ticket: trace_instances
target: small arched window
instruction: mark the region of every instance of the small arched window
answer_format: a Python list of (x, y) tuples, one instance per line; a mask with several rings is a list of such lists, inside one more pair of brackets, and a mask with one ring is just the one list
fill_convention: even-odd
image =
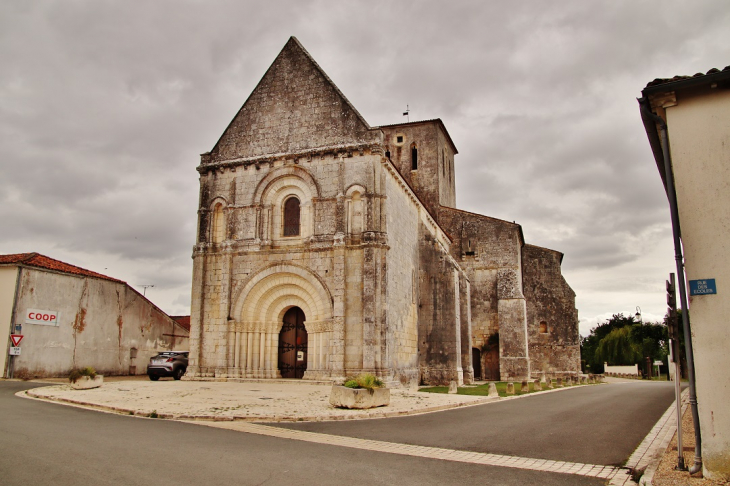
[(284, 221), (283, 236), (298, 236), (300, 233), (300, 201), (295, 197), (291, 197), (284, 202)]
[(211, 237), (213, 243), (220, 243), (224, 240), (225, 232), (225, 219), (223, 210), (223, 206), (220, 202), (214, 206), (212, 226)]
[(411, 149), (411, 154), (412, 170), (417, 170), (418, 168), (418, 155), (417, 148), (414, 143)]
[(548, 331), (548, 326), (546, 321), (541, 321), (539, 325), (539, 332), (542, 333), (547, 333)]

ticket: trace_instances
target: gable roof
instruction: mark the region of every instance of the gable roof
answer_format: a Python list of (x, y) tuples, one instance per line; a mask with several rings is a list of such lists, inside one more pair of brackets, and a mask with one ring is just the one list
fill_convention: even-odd
[(304, 48), (295, 37), (291, 37), (230, 123), (210, 153), (210, 161), (214, 162), (274, 154), (300, 152), (313, 149), (357, 143), (372, 143), (382, 139), (382, 132), (371, 127)]
[(126, 282), (101, 274), (88, 270), (45, 256), (35, 252), (29, 253), (0, 255), (0, 266), (5, 265), (14, 265), (39, 268), (52, 271), (80, 276), (90, 277), (103, 279), (127, 285)]
[(170, 316), (171, 319), (177, 324), (181, 327), (189, 332), (190, 330), (190, 320), (191, 316), (190, 315), (187, 315), (183, 316)]
[[(82, 277), (88, 277), (101, 279), (117, 283), (123, 285), (164, 315), (170, 317), (168, 314), (127, 283), (124, 281), (117, 279), (70, 264), (43, 255), (36, 252), (30, 253), (10, 254), (0, 255), (0, 267), (5, 266), (18, 266), (45, 270)], [(184, 324), (179, 325), (184, 328)], [(189, 332), (189, 324), (187, 329)]]

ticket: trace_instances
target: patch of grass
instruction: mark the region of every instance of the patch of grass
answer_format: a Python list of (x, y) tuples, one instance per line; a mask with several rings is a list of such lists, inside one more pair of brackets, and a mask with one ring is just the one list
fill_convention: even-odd
[(155, 418), (153, 419), (159, 418), (159, 416), (156, 410), (154, 410), (149, 414), (149, 418)]
[[(484, 396), (488, 395), (489, 384), (482, 384), (484, 385), (459, 387), (457, 390), (457, 394), (461, 395)], [(542, 390), (535, 390), (533, 382), (529, 382), (529, 392), (521, 392), (521, 382), (514, 382), (515, 396), (547, 390), (546, 385), (542, 386)], [(419, 391), (433, 393), (448, 393), (448, 386), (436, 386), (434, 387), (420, 388)], [(499, 397), (513, 396), (507, 394), (507, 382), (497, 382), (495, 383)], [(553, 387), (556, 387), (556, 380), (553, 380)], [(572, 385), (564, 385), (568, 387)]]
[(356, 389), (363, 388), (371, 390), (375, 388), (380, 388), (384, 386), (384, 383), (378, 378), (371, 374), (362, 374), (358, 376), (351, 378), (347, 378), (344, 384), (345, 387), (352, 388)]
[(69, 375), (69, 382), (75, 383), (83, 376), (87, 376), (93, 380), (97, 374), (94, 368), (89, 366), (82, 369), (76, 368), (71, 371)]

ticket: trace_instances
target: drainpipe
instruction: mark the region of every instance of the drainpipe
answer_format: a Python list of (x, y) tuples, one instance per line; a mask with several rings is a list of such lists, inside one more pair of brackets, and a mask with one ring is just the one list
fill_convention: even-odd
[(666, 185), (669, 202), (675, 251), (675, 256), (682, 313), (683, 328), (685, 339), (685, 348), (687, 360), (689, 384), (690, 390), (689, 398), (695, 432), (695, 452), (694, 465), (688, 469), (691, 476), (702, 471), (701, 438), (697, 400), (693, 352), (686, 288), (677, 203), (673, 174), (671, 168), (671, 163), (667, 125), (663, 119), (650, 111), (644, 102), (641, 102), (641, 108), (644, 113), (656, 122), (660, 130), (661, 147), (663, 154)]

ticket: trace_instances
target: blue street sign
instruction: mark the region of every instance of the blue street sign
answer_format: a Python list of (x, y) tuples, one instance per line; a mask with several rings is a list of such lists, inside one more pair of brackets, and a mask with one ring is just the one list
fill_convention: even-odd
[(689, 280), (690, 292), (690, 296), (702, 295), (715, 294), (717, 293), (715, 279), (704, 279), (700, 280)]

